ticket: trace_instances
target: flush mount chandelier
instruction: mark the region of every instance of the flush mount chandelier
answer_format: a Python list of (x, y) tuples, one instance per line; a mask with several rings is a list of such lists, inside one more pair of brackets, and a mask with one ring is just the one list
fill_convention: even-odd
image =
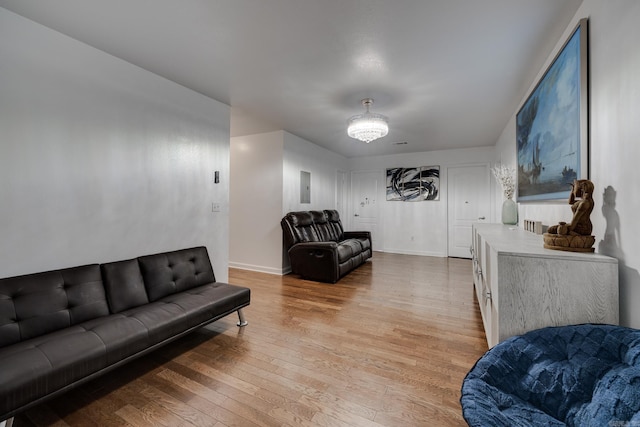
[(388, 118), (382, 114), (372, 113), (368, 110), (373, 103), (373, 99), (369, 98), (366, 98), (361, 101), (366, 111), (362, 114), (355, 115), (348, 119), (348, 126), (347, 130), (348, 136), (359, 140), (368, 143), (379, 138), (386, 136), (388, 133)]

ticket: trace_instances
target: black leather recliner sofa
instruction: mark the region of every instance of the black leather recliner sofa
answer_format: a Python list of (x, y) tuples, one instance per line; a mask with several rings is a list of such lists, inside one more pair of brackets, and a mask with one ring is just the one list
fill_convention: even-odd
[(9, 278), (0, 279), (0, 421), (102, 374), (200, 327), (237, 311), (240, 317), (239, 327), (246, 324), (241, 309), (250, 304), (250, 288), (216, 282), (206, 247), (196, 247), (99, 265), (95, 264)]
[(285, 247), (289, 255), (291, 263), (292, 272), (307, 279), (324, 282), (335, 283), (342, 277), (371, 258), (372, 254), (371, 236), (369, 231), (351, 231), (345, 232), (340, 220), (339, 213), (335, 210), (326, 210), (322, 211), (309, 211), (289, 212), (281, 221), (284, 237)]

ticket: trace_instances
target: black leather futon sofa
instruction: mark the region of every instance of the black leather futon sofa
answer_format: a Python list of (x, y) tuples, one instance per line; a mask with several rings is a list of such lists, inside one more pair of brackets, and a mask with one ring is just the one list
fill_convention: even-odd
[(289, 212), (281, 221), (284, 236), (285, 248), (288, 253), (291, 263), (292, 272), (299, 275), (303, 278), (323, 282), (334, 283), (354, 269), (368, 260), (372, 255), (371, 234), (367, 231), (344, 231), (339, 214), (336, 210), (325, 210), (323, 211), (309, 211)]
[(95, 264), (9, 278), (0, 279), (0, 422), (28, 408), (102, 374), (200, 327), (237, 311), (240, 317), (238, 327), (246, 324), (241, 309), (250, 304), (250, 288), (216, 282), (206, 247), (196, 247), (99, 265)]

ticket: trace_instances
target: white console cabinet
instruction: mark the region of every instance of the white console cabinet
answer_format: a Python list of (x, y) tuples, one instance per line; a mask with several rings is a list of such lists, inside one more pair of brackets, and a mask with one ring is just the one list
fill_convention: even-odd
[(597, 323), (618, 324), (619, 316), (618, 265), (616, 259), (593, 253), (578, 253), (544, 249), (542, 237), (517, 227), (498, 224), (476, 223), (472, 230), (472, 244), (473, 280), (489, 347), (509, 337), (542, 327), (584, 323)]

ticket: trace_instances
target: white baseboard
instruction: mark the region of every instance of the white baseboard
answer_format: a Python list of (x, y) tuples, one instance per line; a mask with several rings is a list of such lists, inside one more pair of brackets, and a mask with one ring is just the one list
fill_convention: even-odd
[(291, 268), (281, 268), (281, 269), (270, 267), (241, 263), (232, 262), (230, 260), (229, 265), (230, 268), (235, 268), (239, 269), (259, 272), (277, 275), (285, 275), (291, 272)]
[(440, 257), (447, 257), (446, 253), (439, 252), (419, 251), (415, 251), (399, 249), (388, 248), (380, 252), (409, 255)]

